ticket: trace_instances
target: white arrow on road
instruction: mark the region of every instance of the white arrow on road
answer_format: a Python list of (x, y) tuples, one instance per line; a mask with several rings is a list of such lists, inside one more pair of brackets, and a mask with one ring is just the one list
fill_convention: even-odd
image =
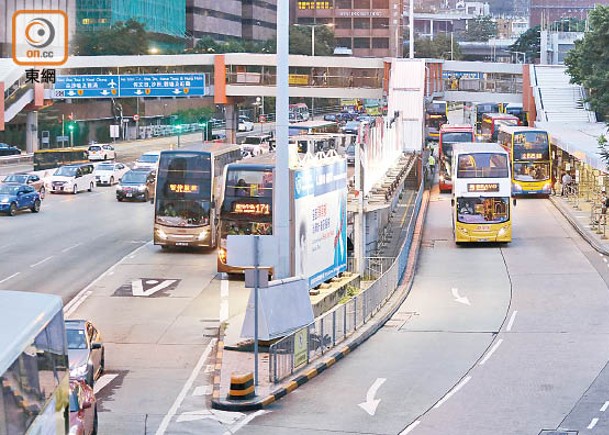
[(246, 415), (240, 412), (231, 412), (227, 411), (215, 410), (202, 409), (200, 410), (184, 412), (180, 414), (176, 421), (179, 422), (195, 421), (205, 419), (212, 419), (217, 421), (225, 425), (229, 425), (234, 423)]
[(366, 396), (366, 402), (363, 402), (358, 405), (359, 406), (370, 415), (374, 416), (377, 408), (381, 400), (382, 399), (374, 399), (375, 396), (378, 390), (381, 386), (386, 380), (385, 378), (377, 378), (373, 385), (369, 389)]
[[(143, 284), (143, 279), (132, 281), (132, 292), (134, 296), (144, 296), (148, 297), (159, 291), (165, 289), (177, 281), (175, 280), (165, 280), (158, 282), (158, 284), (144, 291)], [(148, 284), (156, 284), (157, 282), (153, 282), (149, 280), (145, 282)]]
[(469, 300), (466, 296), (461, 297), (459, 294), (458, 288), (451, 288), (452, 294), (455, 299), (455, 301), (466, 305), (471, 305), (470, 301)]

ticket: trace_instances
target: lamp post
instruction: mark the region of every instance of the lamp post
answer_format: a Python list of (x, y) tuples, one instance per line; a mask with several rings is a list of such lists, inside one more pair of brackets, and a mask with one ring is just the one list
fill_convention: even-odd
[(74, 125), (71, 121), (68, 128), (70, 132), (70, 146), (73, 147), (74, 145)]
[(176, 125), (177, 137), (177, 147), (180, 148), (180, 139), (181, 127), (182, 129), (181, 125)]
[(301, 27), (310, 27), (311, 29), (311, 56), (315, 56), (315, 28), (321, 26), (332, 27), (335, 25), (332, 23), (310, 24), (302, 24), (296, 23), (298, 24), (294, 24), (294, 26)]

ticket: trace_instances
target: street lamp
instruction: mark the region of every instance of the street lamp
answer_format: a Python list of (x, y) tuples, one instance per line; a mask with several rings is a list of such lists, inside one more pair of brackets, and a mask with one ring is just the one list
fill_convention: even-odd
[(180, 148), (180, 141), (181, 125), (176, 125), (177, 137), (177, 147)]
[(311, 44), (311, 56), (315, 56), (315, 28), (319, 26), (333, 27), (335, 25), (332, 23), (310, 24), (301, 24), (297, 23), (293, 25), (299, 27), (310, 27), (312, 32), (311, 33), (312, 37)]
[(74, 124), (72, 123), (70, 123), (68, 127), (68, 128), (70, 132), (70, 146), (73, 147), (74, 145)]

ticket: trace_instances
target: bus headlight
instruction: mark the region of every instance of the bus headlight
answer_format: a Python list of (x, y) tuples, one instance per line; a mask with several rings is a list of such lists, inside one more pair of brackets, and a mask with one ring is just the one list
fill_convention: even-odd
[(207, 238), (208, 234), (208, 230), (206, 229), (201, 232), (198, 237), (198, 240), (201, 241)]
[(224, 248), (219, 248), (218, 251), (218, 256), (220, 260), (223, 264), (226, 264), (226, 249)]
[(543, 187), (543, 191), (546, 192), (550, 192), (551, 190), (551, 185), (552, 187), (551, 183), (546, 183)]
[(507, 232), (507, 228), (505, 227), (501, 227), (498, 232), (498, 237), (501, 237), (505, 236)]
[(158, 237), (163, 240), (167, 240), (168, 236), (167, 235), (163, 230), (159, 229), (158, 228), (157, 233)]
[(512, 186), (512, 190), (515, 192), (522, 192), (522, 186), (518, 185), (520, 184), (513, 183)]

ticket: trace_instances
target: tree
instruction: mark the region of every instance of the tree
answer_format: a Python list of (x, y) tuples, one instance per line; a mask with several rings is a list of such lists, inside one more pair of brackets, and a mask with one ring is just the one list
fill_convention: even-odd
[(590, 12), (589, 17), (590, 31), (586, 33), (583, 39), (576, 41), (573, 49), (568, 52), (565, 58), (565, 64), (567, 68), (567, 72), (571, 77), (571, 83), (576, 83), (590, 90), (588, 100), (592, 109), (600, 114), (604, 119), (608, 119), (609, 111), (609, 7), (598, 5), (595, 9)]
[[(426, 38), (417, 39), (414, 44), (415, 52), (415, 57), (420, 58), (434, 58), (451, 59), (451, 40), (450, 35), (442, 34), (437, 34), (433, 40)], [(462, 53), (458, 43), (455, 41), (452, 42), (452, 60), (458, 60), (462, 58)], [(403, 56), (407, 56), (405, 52)], [(407, 48), (405, 50), (406, 53)]]
[(522, 34), (520, 36), (508, 49), (512, 52), (516, 52), (525, 53), (527, 62), (531, 63), (540, 58), (540, 31), (541, 27), (538, 25), (529, 29)]
[(473, 20), (469, 20), (467, 26), (467, 31), (460, 35), (460, 39), (464, 41), (478, 41), (487, 42), (492, 37), (497, 36), (497, 26), (490, 16), (482, 17)]
[(118, 22), (108, 28), (95, 31), (77, 33), (72, 43), (74, 54), (84, 56), (88, 55), (92, 56), (103, 55), (138, 55), (147, 54), (148, 48), (149, 34), (145, 31), (144, 25), (134, 20), (129, 20), (125, 22)]

